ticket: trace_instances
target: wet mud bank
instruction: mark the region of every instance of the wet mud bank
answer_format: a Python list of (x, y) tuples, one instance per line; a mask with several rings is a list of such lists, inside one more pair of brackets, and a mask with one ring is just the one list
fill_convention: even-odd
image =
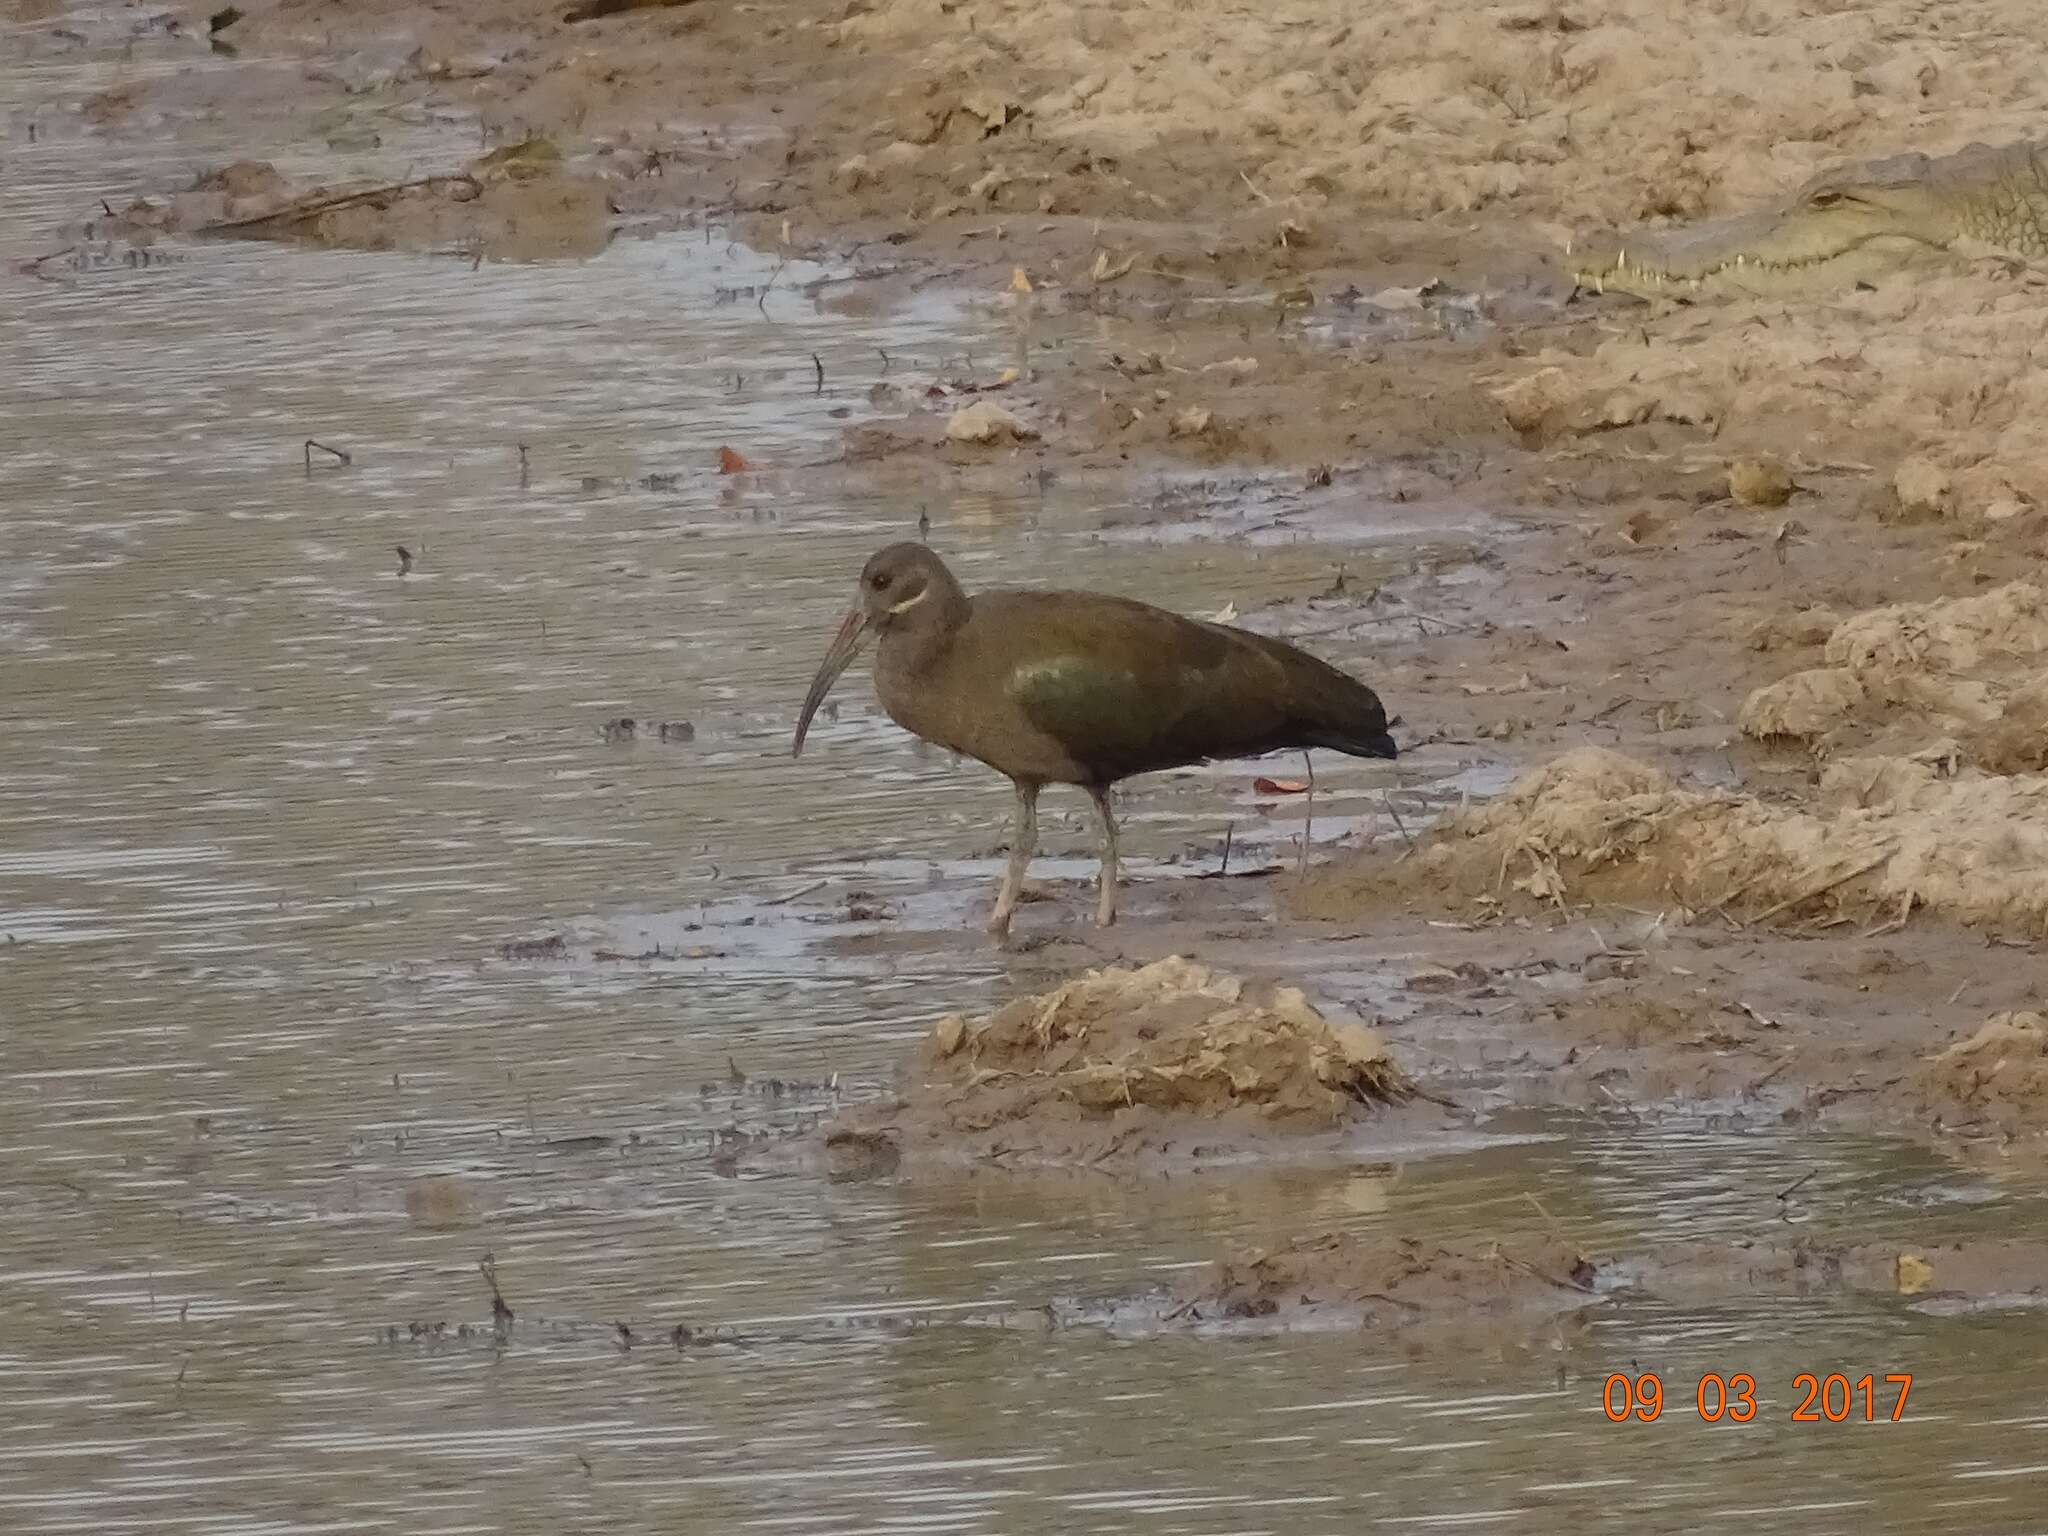
[(1694, 1308), (1788, 1297), (1892, 1298), (1897, 1305), (1945, 1316), (1961, 1311), (2032, 1310), (2048, 1303), (2048, 1245), (2019, 1240), (1981, 1240), (1932, 1245), (1841, 1244), (1808, 1239), (1691, 1245), (1592, 1257), (1562, 1238), (1509, 1234), (1485, 1247), (1461, 1248), (1407, 1239), (1330, 1234), (1308, 1237), (1279, 1249), (1232, 1256), (1184, 1284), (1160, 1321), (1227, 1324), (1260, 1321), (1271, 1327), (1355, 1326), (1396, 1335), (1474, 1328), (1538, 1335), (1547, 1322), (1609, 1306), (1658, 1301)]

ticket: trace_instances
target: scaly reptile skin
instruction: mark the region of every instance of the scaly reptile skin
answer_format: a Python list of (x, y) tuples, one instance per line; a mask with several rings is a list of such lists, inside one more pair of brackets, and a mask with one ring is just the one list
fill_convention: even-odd
[(2023, 143), (1999, 147), (1975, 144), (1942, 159), (1909, 154), (1823, 172), (1779, 206), (1693, 226), (1592, 236), (1567, 247), (1566, 265), (1580, 287), (1652, 297), (1688, 297), (1718, 293), (1764, 295), (1834, 291), (1912, 268), (1954, 262), (1964, 246), (1997, 249), (2036, 264), (2048, 265), (2048, 146)]

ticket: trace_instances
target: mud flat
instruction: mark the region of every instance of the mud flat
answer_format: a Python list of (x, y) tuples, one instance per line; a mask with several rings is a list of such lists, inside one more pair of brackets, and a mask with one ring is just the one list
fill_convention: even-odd
[(572, 1348), (630, 1352), (743, 1353), (771, 1345), (976, 1329), (1022, 1332), (1102, 1328), (1127, 1333), (1353, 1332), (1361, 1346), (1418, 1353), (1578, 1352), (1589, 1346), (1588, 1324), (1599, 1314), (1650, 1303), (1700, 1309), (1748, 1307), (1773, 1298), (1850, 1298), (1934, 1317), (2038, 1311), (2048, 1305), (2048, 1244), (2024, 1239), (1969, 1239), (1953, 1242), (1860, 1243), (1805, 1239), (1696, 1243), (1591, 1257), (1563, 1237), (1511, 1232), (1483, 1245), (1458, 1245), (1397, 1235), (1309, 1234), (1276, 1248), (1235, 1253), (1199, 1269), (1165, 1293), (1105, 1298), (1050, 1297), (1036, 1305), (934, 1317), (884, 1311), (817, 1320), (802, 1326), (741, 1326), (700, 1318), (599, 1321), (519, 1315), (494, 1288), (491, 1320), (414, 1320), (383, 1325), (376, 1337), (386, 1347), (430, 1350)]
[(1325, 1234), (1306, 1237), (1282, 1248), (1232, 1256), (1184, 1284), (1161, 1321), (1230, 1322), (1265, 1319), (1268, 1327), (1323, 1327), (1341, 1324), (1416, 1335), (1478, 1327), (1535, 1332), (1547, 1320), (1625, 1301), (1660, 1300), (1696, 1307), (1776, 1296), (1854, 1296), (1903, 1298), (1907, 1307), (1941, 1313), (2038, 1308), (2048, 1302), (2048, 1245), (2020, 1240), (1985, 1240), (1933, 1245), (1834, 1244), (1818, 1241), (1692, 1244), (1633, 1254), (1590, 1257), (1562, 1238), (1510, 1234), (1483, 1248), (1463, 1248), (1401, 1238)]
[[(280, 146), (356, 146), (420, 121), (474, 125), (481, 158), (328, 188), (246, 164), (82, 203), (76, 239), (160, 239), (179, 229), (530, 256), (573, 254), (636, 219), (736, 229), (780, 256), (854, 252), (860, 277), (817, 302), (858, 308), (939, 282), (982, 295), (1005, 354), (835, 446), (879, 483), (927, 490), (990, 474), (1098, 476), (1219, 466), (1289, 498), (1273, 527), (1324, 538), (1397, 508), (1413, 527), (1490, 521), (1475, 558), (1247, 616), (1370, 670), (1420, 761), (1507, 764), (1524, 778), (1411, 843), (1392, 832), (1290, 888), (1282, 907), (1317, 944), (1356, 932), (1411, 956), (1404, 1000), (1381, 1024), (1395, 1060), (1429, 1090), (1545, 1102), (1669, 1101), (1878, 1124), (2009, 1156), (2036, 1133), (2043, 834), (2043, 599), (2025, 573), (2048, 537), (2040, 359), (2048, 285), (2024, 260), (1972, 251), (1836, 291), (1668, 302), (1576, 293), (1560, 254), (1581, 231), (1679, 226), (1766, 203), (1836, 161), (2024, 139), (2045, 104), (2033, 13), (2015, 0), (1969, 5), (1966, 24), (1897, 4), (1812, 16), (1788, 6), (1709, 14), (1642, 0), (1352, 10), (1310, 0), (1258, 15), (1185, 7), (1131, 9), (893, 0), (755, 11), (707, 6), (566, 7), (519, 0), (430, 15), (409, 4), (287, 0), (209, 32), (197, 12), (137, 45), (171, 58), (225, 45), (235, 58), (205, 72), (152, 71), (80, 97), (42, 130), (120, 136), (195, 132), (228, 111), (268, 124)], [(994, 390), (1034, 434), (963, 443), (943, 431), (961, 396)], [(1153, 960), (1177, 947), (1235, 965), (1227, 940), (1123, 932), (1106, 957)], [(1247, 976), (1321, 964), (1249, 945)], [(1208, 892), (1174, 901), (1199, 928)], [(1039, 1102), (1014, 1123), (1057, 1123)]]

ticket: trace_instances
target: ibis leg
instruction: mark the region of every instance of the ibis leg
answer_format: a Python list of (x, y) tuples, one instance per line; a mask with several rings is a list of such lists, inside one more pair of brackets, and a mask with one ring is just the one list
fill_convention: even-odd
[(1035, 782), (1015, 781), (1016, 813), (1011, 836), (1007, 870), (987, 926), (989, 932), (1000, 936), (1007, 932), (1012, 914), (1021, 894), (1027, 868), (1035, 849), (1037, 835), (1036, 804), (1041, 786)]
[(1118, 831), (1110, 798), (1110, 791), (1106, 786), (1088, 790), (1102, 821), (1103, 835), (1099, 883), (1098, 926), (1108, 927), (1114, 923), (1116, 912), (1116, 892), (1118, 880)]

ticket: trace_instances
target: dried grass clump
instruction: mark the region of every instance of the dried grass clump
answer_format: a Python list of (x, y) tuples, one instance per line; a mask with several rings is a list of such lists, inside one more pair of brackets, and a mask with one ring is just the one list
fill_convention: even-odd
[(1584, 748), (1565, 755), (1523, 779), (1499, 800), (1452, 819), (1423, 857), (1420, 879), (1474, 892), (1490, 873), (1494, 890), (1509, 886), (1542, 899), (1675, 901), (1694, 910), (1722, 909), (1748, 923), (1784, 917), (1905, 915), (1920, 906), (1958, 919), (2028, 934), (2048, 933), (2048, 779), (1945, 772), (1943, 763), (1901, 758), (1845, 759), (1823, 775), (1818, 811), (1786, 809), (1739, 794), (1680, 789), (1658, 770), (1601, 748)]
[(950, 1121), (959, 1129), (983, 1129), (1000, 1121), (1037, 1116), (1100, 1117), (1139, 1107), (1208, 1117), (1247, 1110), (1258, 1118), (1309, 1127), (1333, 1127), (1365, 1105), (1410, 1098), (1414, 1087), (1375, 1032), (1357, 1021), (1326, 1019), (1297, 988), (1251, 984), (1177, 956), (1143, 967), (1094, 970), (1045, 994), (1016, 1000), (977, 1020), (951, 1014), (936, 1024), (921, 1053), (922, 1085), (912, 1098), (941, 1097)]

